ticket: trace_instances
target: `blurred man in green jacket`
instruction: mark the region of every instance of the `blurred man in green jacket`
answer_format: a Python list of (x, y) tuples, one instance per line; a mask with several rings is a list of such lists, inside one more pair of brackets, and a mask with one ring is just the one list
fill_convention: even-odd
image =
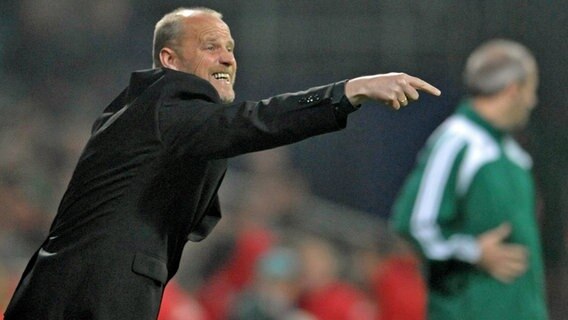
[(394, 206), (393, 224), (397, 232), (412, 242), (422, 255), (428, 288), (428, 311), (429, 319), (536, 320), (547, 319), (543, 267), (538, 229), (535, 217), (535, 189), (531, 172), (532, 161), (529, 155), (515, 142), (510, 133), (525, 126), (537, 101), (538, 71), (536, 61), (527, 48), (513, 41), (497, 39), (487, 42), (474, 51), (468, 59), (464, 75), (466, 88), (470, 97), (462, 102), (453, 116), (449, 118), (433, 133), (419, 157), (416, 167), (407, 180)]

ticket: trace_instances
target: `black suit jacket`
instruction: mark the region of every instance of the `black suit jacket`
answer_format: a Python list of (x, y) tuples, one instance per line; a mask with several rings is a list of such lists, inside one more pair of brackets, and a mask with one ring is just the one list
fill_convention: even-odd
[(182, 251), (187, 240), (199, 241), (206, 237), (221, 217), (217, 192), (226, 170), (226, 159), (241, 154), (289, 144), (311, 136), (345, 128), (348, 113), (354, 110), (343, 95), (343, 82), (311, 89), (304, 92), (282, 95), (258, 102), (222, 104), (214, 87), (204, 80), (188, 74), (166, 69), (133, 72), (129, 85), (106, 109), (93, 126), (92, 134), (80, 158), (46, 240), (30, 261), (6, 312), (6, 319), (156, 319), (164, 286), (177, 271)]

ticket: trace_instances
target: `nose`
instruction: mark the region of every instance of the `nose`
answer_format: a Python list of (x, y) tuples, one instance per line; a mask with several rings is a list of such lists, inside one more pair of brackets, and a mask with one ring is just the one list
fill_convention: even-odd
[(223, 50), (220, 56), (220, 63), (221, 63), (226, 66), (235, 66), (236, 64), (236, 60), (233, 52), (225, 49), (226, 50)]

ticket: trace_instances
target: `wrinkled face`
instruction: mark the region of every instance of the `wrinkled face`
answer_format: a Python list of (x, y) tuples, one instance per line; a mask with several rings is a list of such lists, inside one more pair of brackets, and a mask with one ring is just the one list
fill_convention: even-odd
[(538, 84), (538, 76), (536, 72), (533, 72), (527, 79), (527, 80), (518, 87), (518, 91), (513, 99), (508, 113), (509, 119), (509, 129), (512, 130), (522, 129), (527, 125), (532, 111), (538, 102), (537, 92)]
[(234, 41), (230, 33), (229, 27), (220, 19), (214, 16), (206, 14), (199, 14), (187, 17), (184, 21), (184, 33), (180, 40), (178, 50), (179, 59), (176, 65), (179, 71), (190, 73), (206, 80), (214, 86), (223, 102), (232, 102), (235, 97), (234, 88), (237, 66), (234, 54)]

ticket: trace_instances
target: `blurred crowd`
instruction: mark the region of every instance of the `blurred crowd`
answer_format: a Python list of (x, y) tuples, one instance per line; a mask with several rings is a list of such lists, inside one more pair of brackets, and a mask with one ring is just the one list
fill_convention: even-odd
[[(159, 320), (191, 319), (202, 320), (240, 319), (382, 319), (423, 319), (426, 295), (418, 261), (406, 246), (389, 232), (385, 221), (375, 216), (324, 200), (314, 195), (306, 178), (291, 165), (287, 148), (282, 148), (235, 159), (220, 193), (225, 215), (212, 235), (201, 243), (189, 243), (178, 274), (166, 289)], [(4, 309), (28, 260), (44, 239), (95, 117), (126, 83), (131, 71), (149, 67), (152, 28), (157, 17), (182, 1), (158, 4), (149, 0), (139, 1), (116, 0), (81, 1), (71, 0), (2, 0), (0, 4), (0, 157), (0, 311)], [(566, 245), (559, 245), (554, 255), (549, 289), (552, 293), (551, 305), (565, 309), (562, 297), (566, 297)], [(560, 182), (555, 185), (566, 187), (568, 181), (567, 172), (541, 170), (540, 175)], [(566, 233), (545, 233), (545, 237), (553, 237), (554, 243), (567, 243)], [(544, 116), (559, 129), (567, 115)], [(561, 136), (550, 140), (563, 151), (567, 147)], [(559, 214), (554, 227), (564, 226), (566, 220)], [(568, 190), (552, 186), (553, 193), (566, 195)], [(559, 213), (568, 206), (565, 201), (555, 204)], [(545, 151), (535, 161), (550, 159)], [(555, 168), (565, 168), (565, 163), (558, 162)], [(543, 145), (534, 150), (541, 151), (548, 149)]]
[[(363, 213), (314, 197), (304, 179), (288, 165), (286, 149), (277, 149), (243, 157), (241, 170), (233, 170), (228, 173), (226, 185), (221, 190), (225, 211), (224, 218), (211, 237), (198, 244), (189, 243), (174, 285), (167, 287), (160, 319), (402, 319), (422, 319), (424, 315), (425, 291), (417, 260), (401, 243), (388, 232), (383, 222)], [(176, 312), (187, 312), (185, 317), (175, 318)]]

